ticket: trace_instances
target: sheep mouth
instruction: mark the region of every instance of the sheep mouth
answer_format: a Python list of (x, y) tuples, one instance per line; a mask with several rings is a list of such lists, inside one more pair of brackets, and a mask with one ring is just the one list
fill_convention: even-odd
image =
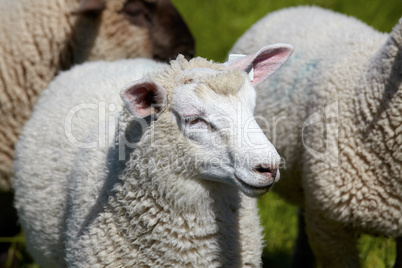
[(272, 183), (266, 186), (260, 186), (262, 187), (257, 186), (253, 186), (245, 182), (235, 175), (234, 175), (236, 183), (239, 186), (243, 193), (244, 193), (249, 196), (254, 197), (256, 197), (264, 194), (270, 190), (274, 184), (275, 183)]

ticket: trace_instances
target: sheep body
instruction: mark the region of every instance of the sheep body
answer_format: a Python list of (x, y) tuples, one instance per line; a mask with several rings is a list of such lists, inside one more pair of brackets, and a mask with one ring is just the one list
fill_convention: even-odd
[[(277, 172), (278, 155), (261, 131), (256, 135), (254, 122), (247, 123), (253, 128), (252, 140), (269, 146), (258, 149), (249, 150), (231, 145), (226, 133), (219, 130), (219, 122), (238, 97), (242, 102), (241, 115), (248, 118), (253, 111), (255, 103), (255, 92), (245, 73), (237, 70), (227, 71), (230, 67), (197, 58), (188, 62), (181, 56), (169, 66), (142, 59), (113, 62), (86, 63), (58, 76), (41, 95), (32, 117), (26, 125), (17, 146), (14, 170), (15, 203), (27, 240), (27, 247), (39, 264), (44, 267), (70, 266), (75, 267), (135, 267), (150, 266), (229, 267), (260, 266), (262, 243), (256, 200), (243, 194), (239, 189), (251, 196), (265, 193), (279, 177)], [(200, 146), (206, 134), (228, 145), (208, 147)], [(289, 47), (280, 48), (271, 50), (274, 60), (288, 58)], [(204, 119), (185, 124), (182, 113), (189, 114), (189, 120), (197, 113), (194, 109), (201, 109)], [(120, 93), (126, 102), (124, 108), (116, 90), (133, 80), (144, 77), (151, 80), (138, 80)], [(163, 86), (167, 92), (166, 103), (160, 95), (146, 98), (144, 88), (148, 87), (151, 93), (163, 93), (158, 84)], [(214, 130), (203, 134), (196, 132), (205, 126), (204, 120), (219, 120), (211, 124)], [(146, 108), (149, 101), (162, 103), (166, 108)], [(260, 161), (262, 167), (253, 168), (247, 157)], [(251, 57), (239, 61), (249, 67)], [(157, 120), (149, 119), (149, 111), (154, 111)], [(228, 161), (216, 166), (213, 161), (224, 159)], [(145, 121), (137, 121), (135, 114), (143, 116)], [(256, 59), (271, 57), (269, 52)], [(236, 110), (230, 110), (229, 114), (237, 117)], [(202, 110), (200, 104), (195, 98), (206, 104)], [(218, 115), (213, 117), (208, 116), (207, 111)], [(276, 62), (272, 70), (280, 66)], [(246, 160), (239, 156), (245, 153)], [(259, 160), (258, 154), (265, 158)], [(193, 145), (190, 140), (198, 141)]]
[(271, 13), (251, 27), (235, 44), (230, 53), (247, 53), (259, 46), (275, 42), (291, 42), (295, 47), (294, 56), (276, 75), (259, 86), (256, 114), (267, 118), (273, 126), (266, 133), (285, 159), (285, 168), (281, 171), (282, 181), (275, 188), (284, 198), (304, 209), (307, 231), (312, 248), (319, 261), (326, 267), (357, 267), (359, 262), (356, 246), (356, 233), (361, 232), (397, 237), (402, 236), (402, 186), (401, 97), (401, 49), (402, 21), (398, 24), (390, 35), (379, 33), (356, 19), (315, 7), (296, 7)]

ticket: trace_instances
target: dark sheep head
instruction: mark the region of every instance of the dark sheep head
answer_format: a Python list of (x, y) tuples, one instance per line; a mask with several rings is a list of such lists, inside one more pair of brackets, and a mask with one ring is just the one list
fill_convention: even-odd
[[(178, 54), (182, 54), (188, 59), (193, 57), (195, 53), (194, 44), (194, 39), (187, 26), (178, 12), (169, 0), (128, 0), (122, 1), (100, 0), (81, 0), (78, 8), (72, 11), (72, 14), (98, 20), (100, 24), (97, 33), (99, 41), (99, 48), (97, 48), (97, 40), (93, 40), (93, 48), (89, 48), (87, 60), (94, 60), (98, 58), (98, 54), (103, 54), (101, 58), (105, 58), (105, 53), (112, 53), (111, 58), (150, 57), (162, 61), (168, 61), (175, 58)], [(108, 39), (108, 45), (104, 39)]]

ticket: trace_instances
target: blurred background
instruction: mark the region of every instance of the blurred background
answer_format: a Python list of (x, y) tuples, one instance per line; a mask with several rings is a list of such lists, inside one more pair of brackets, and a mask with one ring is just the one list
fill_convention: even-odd
[[(268, 0), (172, 0), (184, 18), (196, 40), (196, 55), (221, 62), (225, 60), (227, 53), (236, 41), (250, 26), (268, 13), (285, 7), (301, 5), (316, 5), (358, 18), (381, 32), (389, 32), (402, 15), (402, 0), (317, 0), (313, 1), (293, 0), (280, 1)], [(259, 200), (261, 220), (263, 226), (266, 244), (263, 257), (265, 267), (289, 267), (293, 244), (296, 233), (296, 216), (297, 208), (287, 204), (273, 193), (268, 193)], [(392, 267), (395, 257), (395, 244), (392, 239), (381, 237), (372, 237), (364, 235), (359, 238), (359, 245), (361, 252), (360, 257), (364, 267), (373, 267), (377, 268)], [(0, 242), (13, 242), (12, 249), (16, 258), (20, 259), (18, 267), (36, 267), (23, 248), (24, 240), (23, 236), (12, 238), (0, 238)]]

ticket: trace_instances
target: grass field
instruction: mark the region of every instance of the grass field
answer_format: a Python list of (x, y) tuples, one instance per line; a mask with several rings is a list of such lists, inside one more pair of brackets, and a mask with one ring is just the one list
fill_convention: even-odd
[[(382, 32), (389, 32), (402, 15), (402, 0), (353, 0), (317, 0), (313, 1), (291, 0), (282, 1), (268, 0), (172, 0), (187, 22), (196, 40), (197, 55), (218, 61), (225, 61), (227, 53), (237, 39), (255, 22), (269, 12), (290, 6), (301, 5), (316, 5), (338, 11), (358, 18)], [(264, 251), (264, 267), (289, 267), (290, 258), (292, 250), (293, 240), (296, 234), (296, 214), (297, 208), (287, 204), (272, 192), (259, 199), (261, 220), (265, 230), (266, 247)], [(379, 268), (392, 266), (395, 256), (395, 244), (391, 239), (383, 238), (375, 238), (363, 235), (359, 241), (361, 252), (361, 259), (364, 267), (372, 267)], [(16, 253), (16, 257), (21, 260), (19, 267), (36, 267), (28, 257), (22, 246), (24, 242), (23, 236), (13, 238), (0, 238), (0, 242), (13, 242), (12, 250)]]

